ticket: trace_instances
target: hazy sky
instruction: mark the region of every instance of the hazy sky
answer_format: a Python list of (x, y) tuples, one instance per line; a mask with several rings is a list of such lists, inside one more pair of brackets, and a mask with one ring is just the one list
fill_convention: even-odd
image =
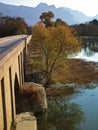
[(8, 4), (17, 5), (22, 5), (34, 7), (36, 6), (41, 2), (48, 3), (46, 4), (52, 5), (50, 4), (54, 5), (53, 4), (57, 7), (66, 7), (77, 10), (81, 11), (85, 14), (89, 16), (96, 16), (94, 15), (98, 14), (98, 0), (0, 0), (0, 2)]

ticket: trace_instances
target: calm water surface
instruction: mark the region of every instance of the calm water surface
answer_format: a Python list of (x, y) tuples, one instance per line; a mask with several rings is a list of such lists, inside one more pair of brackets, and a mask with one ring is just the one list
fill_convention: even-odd
[[(80, 87), (78, 88), (78, 92), (72, 95), (68, 96), (61, 97), (54, 99), (48, 100), (49, 109), (48, 110), (46, 113), (41, 115), (37, 115), (38, 125), (38, 130), (98, 130), (98, 84), (91, 83), (93, 84), (90, 85), (94, 87), (88, 89), (86, 88)], [(87, 46), (81, 50), (81, 52), (74, 58), (84, 59), (82, 60), (98, 62), (98, 51), (97, 46), (96, 44), (92, 44), (94, 45)]]
[(97, 88), (89, 89), (82, 89), (80, 94), (79, 94), (74, 98), (70, 100), (71, 103), (75, 103), (79, 105), (81, 108), (83, 112), (84, 118), (84, 122), (83, 122), (78, 126), (78, 130), (98, 130), (98, 86), (95, 87)]

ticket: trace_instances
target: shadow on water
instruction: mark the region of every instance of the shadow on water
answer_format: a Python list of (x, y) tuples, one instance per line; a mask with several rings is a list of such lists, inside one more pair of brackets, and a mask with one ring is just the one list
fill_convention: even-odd
[(75, 94), (75, 96), (65, 96), (60, 98), (52, 99), (48, 101), (49, 107), (48, 111), (43, 115), (44, 114), (37, 115), (38, 126), (38, 130), (97, 130), (98, 128), (98, 122), (97, 124), (98, 118), (98, 84), (95, 85), (97, 86), (90, 89), (91, 88), (84, 88), (82, 87), (78, 88), (79, 92), (80, 93)]
[(79, 105), (75, 103), (67, 103), (69, 102), (65, 101), (65, 98), (61, 97), (63, 98), (53, 99), (48, 102), (49, 104), (49, 110), (43, 115), (37, 115), (38, 125), (38, 130), (76, 130), (77, 124), (79, 124), (84, 121), (84, 115)]

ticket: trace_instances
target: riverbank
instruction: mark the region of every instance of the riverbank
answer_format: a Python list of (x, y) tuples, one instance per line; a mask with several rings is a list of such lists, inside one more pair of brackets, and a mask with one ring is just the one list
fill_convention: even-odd
[(61, 70), (59, 73), (59, 74), (58, 76), (55, 72), (54, 76), (55, 80), (56, 80), (63, 83), (72, 83), (81, 84), (85, 84), (93, 82), (98, 82), (98, 67), (95, 62), (87, 62), (82, 60), (76, 59), (70, 59), (68, 60), (67, 61), (67, 67), (68, 65), (67, 69), (64, 69), (66, 70), (62, 72)]
[[(85, 84), (85, 87), (89, 88), (93, 87), (92, 83), (98, 83), (98, 69), (97, 69), (98, 67), (96, 63), (92, 62), (87, 62), (82, 60), (74, 59), (70, 59), (72, 60), (68, 60), (67, 63), (68, 67), (67, 68), (64, 72), (60, 72), (60, 74), (55, 76), (54, 74), (55, 80), (56, 80), (60, 81), (59, 82), (58, 86), (57, 84), (56, 84), (49, 86), (51, 87), (46, 88), (46, 91), (47, 97), (51, 97), (60, 96), (71, 94), (76, 92), (75, 88), (79, 86), (84, 86)], [(61, 86), (60, 84), (61, 81)]]

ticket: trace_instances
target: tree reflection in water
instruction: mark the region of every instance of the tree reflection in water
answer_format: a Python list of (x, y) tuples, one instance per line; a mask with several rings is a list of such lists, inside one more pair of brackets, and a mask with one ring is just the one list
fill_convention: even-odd
[(84, 55), (89, 57), (95, 55), (96, 52), (97, 54), (98, 50), (98, 42), (85, 42), (84, 45), (83, 49), (81, 50), (84, 51)]
[(44, 115), (40, 115), (37, 117), (38, 123), (38, 130), (76, 130), (78, 125), (83, 121), (84, 121), (84, 115), (80, 107), (78, 107), (80, 106), (74, 103), (69, 103), (67, 102), (66, 104), (66, 101), (60, 98), (58, 99), (54, 99), (50, 101), (49, 102), (49, 109)]

